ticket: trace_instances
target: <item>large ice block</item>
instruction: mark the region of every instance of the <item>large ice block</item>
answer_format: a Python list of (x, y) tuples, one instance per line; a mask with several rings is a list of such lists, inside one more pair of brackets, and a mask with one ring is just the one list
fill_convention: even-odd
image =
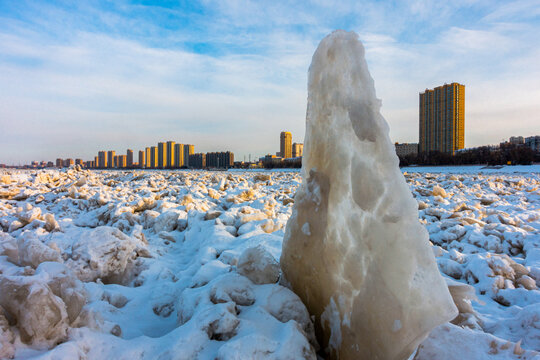
[(376, 97), (374, 85), (364, 57), (364, 49), (354, 32), (335, 31), (321, 41), (313, 57), (309, 72), (306, 131), (302, 170), (303, 182), (295, 197), (293, 213), (288, 222), (284, 239), (281, 265), (285, 279), (315, 317), (318, 340), (330, 358), (351, 359), (406, 359), (434, 327), (455, 317), (458, 313), (445, 283), (439, 272), (428, 241), (428, 233), (418, 221), (417, 205), (398, 166), (398, 159), (388, 133), (388, 126), (380, 113), (381, 102)]

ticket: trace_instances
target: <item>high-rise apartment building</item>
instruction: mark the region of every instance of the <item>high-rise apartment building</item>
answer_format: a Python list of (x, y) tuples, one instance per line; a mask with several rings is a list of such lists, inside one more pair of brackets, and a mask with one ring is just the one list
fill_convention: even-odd
[(162, 169), (166, 167), (167, 163), (167, 154), (166, 143), (162, 142), (159, 142), (158, 145), (158, 162), (157, 167)]
[(280, 137), (280, 154), (282, 158), (291, 158), (292, 156), (292, 134), (289, 132), (281, 132)]
[(63, 160), (64, 159), (58, 158), (56, 160), (56, 167), (59, 168), (63, 167)]
[(150, 147), (146, 147), (145, 150), (145, 167), (147, 168), (151, 168), (151, 149)]
[(104, 151), (99, 151), (98, 154), (98, 167), (101, 168), (107, 168), (107, 153)]
[(133, 165), (133, 150), (131, 149), (127, 149), (127, 155), (126, 153), (127, 159), (125, 168), (126, 167), (131, 168)]
[(150, 149), (151, 156), (150, 157), (150, 168), (157, 168), (158, 166), (158, 150), (156, 146), (152, 146)]
[(145, 167), (145, 151), (141, 150), (138, 153), (138, 161), (140, 169)]
[(115, 160), (116, 154), (115, 156), (115, 151), (108, 151), (107, 154), (107, 168), (114, 168), (115, 166)]
[(436, 152), (453, 153), (457, 150), (464, 148), (465, 115), (465, 86), (457, 83), (452, 83), (437, 87), (432, 90), (426, 89), (424, 93), (420, 93), (419, 116), (419, 152)]
[(293, 143), (292, 148), (292, 156), (293, 158), (300, 157), (303, 155), (303, 144), (301, 143)]
[(116, 167), (119, 168), (126, 168), (127, 166), (127, 155), (119, 155), (115, 158), (117, 158), (116, 163)]
[(194, 153), (194, 145), (189, 144), (185, 144), (184, 147), (184, 165), (186, 166), (190, 166), (189, 161), (189, 155), (193, 155)]
[(167, 141), (166, 146), (166, 162), (165, 167), (168, 168), (172, 168), (174, 167), (175, 153), (175, 142), (173, 141)]
[(180, 168), (185, 165), (184, 160), (184, 145), (182, 144), (177, 143), (174, 147), (174, 167), (176, 168)]

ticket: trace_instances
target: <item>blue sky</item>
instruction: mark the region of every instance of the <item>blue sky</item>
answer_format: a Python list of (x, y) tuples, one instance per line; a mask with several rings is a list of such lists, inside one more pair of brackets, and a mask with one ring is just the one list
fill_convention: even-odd
[(0, 163), (26, 163), (32, 160), (52, 160), (57, 157), (92, 158), (101, 149), (123, 152), (128, 148), (137, 150), (164, 140), (196, 144), (196, 151), (232, 150), (240, 161), (250, 154), (259, 156), (279, 151), (279, 131), (290, 130), (296, 143), (304, 140), (307, 72), (312, 55), (319, 41), (334, 29), (354, 30), (366, 46), (366, 56), (392, 139), (401, 142), (418, 142), (418, 93), (425, 89), (455, 81), (466, 84), (466, 147), (497, 143), (511, 135), (540, 136), (540, 1), (339, 1), (253, 1), (233, 0), (211, 1), (0, 1)]

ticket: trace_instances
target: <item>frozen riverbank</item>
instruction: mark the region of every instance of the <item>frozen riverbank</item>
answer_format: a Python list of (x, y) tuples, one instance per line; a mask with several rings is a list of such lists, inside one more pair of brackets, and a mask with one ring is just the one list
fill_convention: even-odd
[[(0, 321), (0, 353), (4, 356), (14, 354), (19, 358), (181, 358), (226, 359), (259, 357), (278, 358), (314, 358), (315, 348), (312, 325), (305, 308), (294, 294), (278, 284), (283, 229), (290, 214), (295, 192), (301, 180), (298, 172), (112, 171), (50, 171), (0, 171), (0, 285), (5, 289), (39, 289), (31, 300), (18, 306), (3, 291)], [(436, 329), (420, 348), (417, 358), (467, 358), (533, 358), (540, 347), (540, 217), (540, 177), (537, 172), (496, 174), (432, 172), (419, 174), (406, 167), (406, 179), (419, 204), (420, 221), (428, 230), (440, 270), (448, 280), (473, 286), (479, 301), (472, 301), (472, 308), (464, 305), (459, 320)], [(35, 311), (41, 308), (52, 309), (48, 318)], [(64, 288), (54, 285), (60, 280), (67, 284)]]

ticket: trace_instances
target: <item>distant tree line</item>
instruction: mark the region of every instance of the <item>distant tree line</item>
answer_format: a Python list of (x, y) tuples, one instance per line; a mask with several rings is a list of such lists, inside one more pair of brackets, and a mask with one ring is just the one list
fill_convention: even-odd
[(497, 147), (485, 146), (467, 150), (458, 151), (453, 155), (448, 153), (436, 152), (414, 154), (400, 157), (400, 166), (419, 165), (472, 165), (476, 164), (499, 165), (505, 165), (509, 163), (513, 165), (529, 165), (540, 160), (540, 154), (535, 153), (531, 148), (523, 145), (517, 145), (508, 143), (504, 143)]

